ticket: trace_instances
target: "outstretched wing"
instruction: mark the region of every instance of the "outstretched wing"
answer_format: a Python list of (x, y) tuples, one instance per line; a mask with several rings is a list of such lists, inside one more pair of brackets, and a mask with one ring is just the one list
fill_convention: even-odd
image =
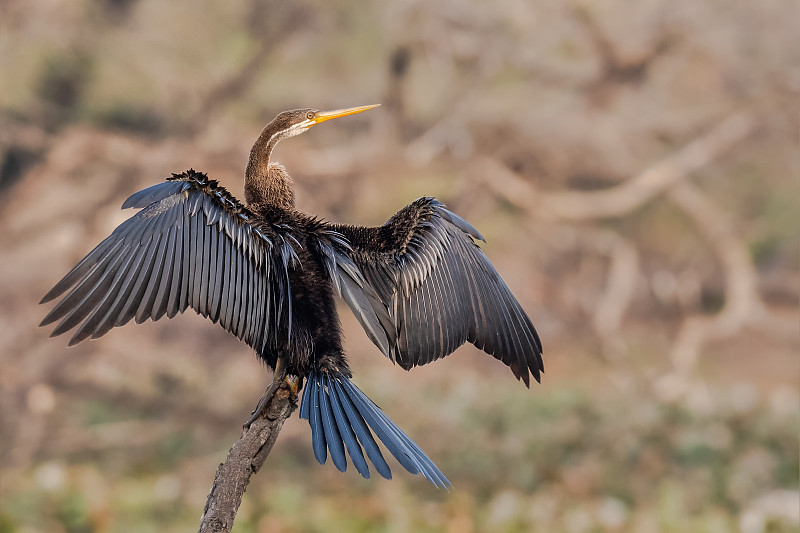
[(71, 270), (43, 299), (42, 303), (55, 299), (69, 290), (44, 319), (41, 326), (61, 320), (51, 335), (58, 335), (77, 327), (69, 345), (101, 336), (115, 326), (121, 326), (134, 318), (138, 324), (149, 318), (155, 321), (165, 315), (171, 318), (190, 307), (200, 314), (211, 319), (261, 353), (273, 347), (276, 330), (291, 331), (290, 287), (287, 270), (296, 258), (292, 245), (279, 231), (264, 224), (256, 224), (253, 215), (223, 188), (203, 174), (191, 170), (132, 195), (122, 207), (144, 208), (124, 222)]
[(433, 198), (421, 198), (397, 213), (382, 226), (372, 228), (337, 225), (331, 227), (348, 239), (353, 249), (351, 256), (388, 311), (395, 329), (386, 335), (394, 341), (386, 355), (406, 369), (425, 364), (448, 355), (468, 341), (508, 365), (516, 377), (529, 386), (531, 373), (538, 382), (543, 367), (541, 343), (533, 324), (487, 257), (475, 243), (475, 239), (484, 240), (474, 227)]

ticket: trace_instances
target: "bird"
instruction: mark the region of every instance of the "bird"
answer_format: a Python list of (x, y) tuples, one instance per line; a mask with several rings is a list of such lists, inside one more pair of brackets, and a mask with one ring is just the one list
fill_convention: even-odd
[(345, 473), (349, 461), (364, 478), (370, 477), (370, 463), (383, 478), (391, 479), (391, 470), (376, 441), (375, 436), (405, 469), (445, 489), (453, 485), (422, 449), (352, 382), (353, 375), (342, 347), (342, 332), (336, 305), (336, 294), (347, 304), (371, 341), (387, 359), (406, 370), (443, 358), (468, 341), (508, 366), (515, 377), (529, 387), (531, 375), (538, 382), (544, 370), (541, 341), (533, 323), (478, 244), (485, 241), (477, 229), (434, 197), (421, 197), (395, 213), (382, 226), (368, 227), (330, 222), (296, 209), (293, 181), (285, 167), (270, 160), (274, 147), (282, 140), (296, 136), (321, 123), (376, 108), (377, 104), (329, 111), (306, 108), (281, 112), (263, 128), (252, 148), (245, 171), (243, 204), (206, 173), (190, 169), (131, 195), (121, 207), (140, 209), (97, 245), (43, 297), (41, 304), (60, 298), (40, 324), (44, 327), (58, 321), (50, 337), (74, 330), (69, 345), (100, 336), (129, 322), (172, 318), (190, 308), (244, 341), (273, 372), (273, 379), (246, 426), (262, 415), (270, 398), (284, 382), (302, 394), (299, 416), (309, 422), (315, 459), (324, 465), (329, 454), (336, 468)]

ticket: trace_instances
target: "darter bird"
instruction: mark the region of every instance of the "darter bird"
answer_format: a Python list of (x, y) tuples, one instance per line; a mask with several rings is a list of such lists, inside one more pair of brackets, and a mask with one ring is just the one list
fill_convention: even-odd
[(531, 374), (538, 382), (543, 368), (541, 342), (528, 316), (476, 242), (485, 240), (473, 226), (432, 197), (422, 197), (397, 212), (381, 227), (364, 227), (330, 223), (296, 209), (293, 183), (285, 168), (269, 159), (277, 143), (328, 120), (361, 112), (375, 105), (332, 111), (303, 109), (281, 112), (263, 130), (251, 150), (244, 181), (244, 205), (206, 174), (189, 170), (129, 196), (122, 208), (141, 208), (95, 248), (43, 297), (42, 304), (65, 294), (40, 324), (59, 322), (51, 335), (55, 336), (77, 327), (69, 345), (100, 336), (130, 321), (158, 320), (192, 309), (248, 344), (274, 372), (274, 379), (248, 423), (261, 415), (270, 397), (285, 380), (297, 390), (305, 382), (299, 415), (310, 423), (315, 458), (324, 465), (328, 454), (339, 471), (347, 470), (347, 455), (361, 476), (370, 477), (367, 458), (379, 474), (388, 480), (392, 475), (373, 434), (408, 472), (421, 474), (437, 486), (446, 487), (451, 483), (412, 439), (397, 427), (351, 380), (352, 374), (342, 347), (342, 334), (334, 296), (340, 294), (380, 352), (407, 371), (446, 356), (468, 341), (507, 365), (517, 379), (529, 387)]

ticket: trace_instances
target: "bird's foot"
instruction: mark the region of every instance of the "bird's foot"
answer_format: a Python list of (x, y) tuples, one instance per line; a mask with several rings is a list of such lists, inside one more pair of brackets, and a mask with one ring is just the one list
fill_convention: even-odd
[(302, 378), (298, 376), (290, 375), (285, 377), (284, 382), (288, 388), (291, 393), (293, 397), (297, 397), (299, 391), (302, 387)]
[(276, 377), (267, 389), (256, 407), (252, 412), (250, 417), (243, 427), (245, 429), (249, 428), (252, 423), (267, 412), (267, 408), (272, 398), (277, 394), (282, 398), (291, 398), (295, 402), (299, 391), (302, 386), (302, 378), (292, 375), (287, 375), (279, 376), (276, 372)]

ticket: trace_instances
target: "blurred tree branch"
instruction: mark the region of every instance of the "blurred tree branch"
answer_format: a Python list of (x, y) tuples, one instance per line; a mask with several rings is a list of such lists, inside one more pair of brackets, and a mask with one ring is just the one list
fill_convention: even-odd
[[(745, 243), (738, 235), (728, 217), (696, 186), (686, 181), (689, 176), (705, 167), (747, 139), (756, 128), (756, 122), (750, 111), (742, 111), (726, 118), (711, 130), (622, 184), (600, 191), (573, 191), (539, 192), (533, 185), (498, 161), (490, 158), (481, 159), (478, 171), (473, 174), (487, 189), (522, 210), (531, 218), (545, 218), (561, 222), (623, 217), (663, 193), (688, 215), (708, 241), (721, 266), (725, 280), (725, 303), (721, 311), (713, 316), (693, 316), (684, 320), (671, 354), (674, 371), (659, 382), (659, 391), (666, 397), (675, 398), (681, 394), (696, 365), (697, 358), (705, 342), (735, 334), (748, 324), (763, 325), (766, 307), (758, 291), (756, 270)], [(594, 326), (598, 334), (605, 335), (617, 329), (632, 296), (639, 271), (636, 249), (612, 232), (591, 228), (582, 228), (590, 233), (586, 239), (596, 251), (609, 254), (610, 260), (607, 288), (600, 300), (594, 316)]]
[(539, 217), (547, 216), (562, 221), (570, 220), (575, 221), (622, 217), (659, 195), (673, 185), (685, 179), (695, 172), (705, 167), (748, 137), (755, 129), (755, 121), (749, 112), (743, 111), (730, 116), (711, 130), (622, 184), (601, 191), (581, 192), (572, 191), (538, 192), (531, 183), (525, 180), (497, 161), (488, 158), (482, 161), (486, 171), (474, 173), (490, 190), (512, 204)]
[(307, 24), (308, 14), (303, 5), (279, 0), (264, 1), (253, 0), (250, 5), (247, 28), (251, 38), (257, 42), (249, 56), (237, 70), (210, 89), (203, 97), (195, 118), (188, 126), (190, 133), (196, 134), (204, 130), (222, 105), (239, 97), (249, 89), (263, 71), (263, 67), (276, 47), (289, 41), (301, 29)]
[(284, 383), (267, 405), (264, 416), (257, 418), (249, 427), (244, 429), (241, 438), (232, 446), (224, 463), (219, 465), (205, 505), (198, 533), (209, 533), (230, 532), (243, 496), (251, 476), (259, 471), (271, 451), (285, 420), (293, 413), (296, 407), (296, 397)]
[(689, 216), (704, 236), (720, 261), (725, 274), (725, 303), (721, 310), (713, 316), (693, 316), (684, 320), (670, 355), (674, 367), (672, 373), (659, 380), (660, 392), (668, 398), (675, 397), (684, 392), (685, 384), (694, 371), (700, 351), (707, 341), (732, 335), (749, 323), (756, 323), (765, 312), (765, 306), (758, 291), (757, 273), (744, 241), (739, 237), (730, 219), (696, 186), (690, 183), (680, 183), (669, 191), (669, 198)]
[(582, 245), (608, 257), (609, 265), (605, 289), (594, 307), (593, 326), (598, 335), (605, 337), (618, 331), (624, 319), (625, 314), (635, 294), (636, 282), (639, 276), (639, 254), (635, 246), (616, 232), (601, 228), (582, 228), (580, 237)]
[(596, 50), (600, 61), (600, 71), (598, 77), (587, 85), (587, 89), (592, 93), (596, 101), (602, 102), (607, 98), (609, 89), (615, 85), (625, 83), (636, 84), (643, 81), (656, 60), (664, 56), (674, 44), (675, 36), (670, 32), (662, 30), (648, 49), (635, 57), (623, 58), (612, 41), (603, 30), (587, 5), (579, 5), (574, 8), (576, 18), (585, 28), (588, 36)]

